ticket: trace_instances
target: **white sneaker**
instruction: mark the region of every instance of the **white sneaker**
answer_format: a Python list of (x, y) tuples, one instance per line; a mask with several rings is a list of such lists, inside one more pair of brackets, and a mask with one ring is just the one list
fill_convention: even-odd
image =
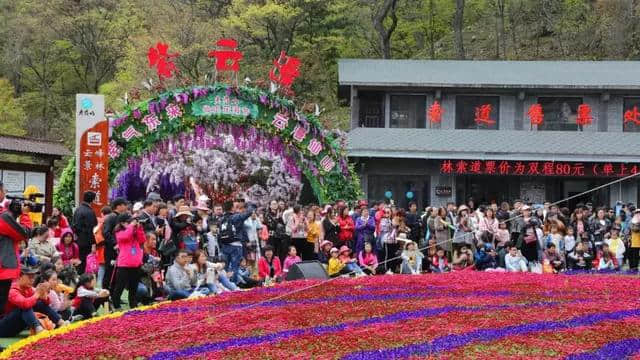
[(390, 269), (384, 274), (390, 275), (394, 274), (392, 270)]

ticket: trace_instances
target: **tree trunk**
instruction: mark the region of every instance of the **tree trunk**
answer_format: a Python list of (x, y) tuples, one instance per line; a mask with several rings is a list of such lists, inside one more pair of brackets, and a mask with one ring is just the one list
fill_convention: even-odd
[[(497, 46), (497, 58), (506, 57), (506, 47), (505, 24), (505, 0), (495, 0), (496, 4), (496, 14), (497, 22), (496, 26)], [(502, 52), (502, 55), (499, 53)]]
[(435, 59), (435, 32), (434, 27), (435, 7), (434, 0), (429, 0), (429, 39), (430, 47), (429, 51), (430, 53), (430, 57), (432, 60)]
[(465, 60), (465, 54), (463, 40), (464, 13), (465, 0), (456, 0), (456, 9), (453, 23), (455, 35), (455, 48), (458, 59)]
[[(391, 37), (397, 25), (398, 19), (396, 15), (396, 7), (398, 0), (384, 0), (382, 5), (374, 15), (373, 24), (378, 34), (380, 43), (380, 48), (383, 58), (387, 59), (391, 58)], [(385, 28), (384, 21), (390, 14), (391, 18), (391, 23), (388, 28)]]

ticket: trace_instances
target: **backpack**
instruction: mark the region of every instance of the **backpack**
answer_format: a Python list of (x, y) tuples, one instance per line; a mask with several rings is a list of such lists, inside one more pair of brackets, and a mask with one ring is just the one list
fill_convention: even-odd
[(236, 230), (235, 227), (231, 221), (231, 216), (226, 214), (225, 214), (221, 220), (219, 233), (218, 240), (220, 244), (229, 244), (235, 241)]

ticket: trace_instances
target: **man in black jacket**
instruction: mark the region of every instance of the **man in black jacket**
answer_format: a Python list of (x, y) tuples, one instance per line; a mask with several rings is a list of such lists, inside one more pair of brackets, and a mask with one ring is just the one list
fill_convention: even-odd
[(150, 199), (146, 199), (143, 204), (143, 208), (139, 216), (138, 221), (143, 227), (145, 233), (150, 232), (156, 233), (157, 229), (157, 225), (155, 215), (156, 217), (157, 208), (156, 203)]
[(96, 200), (96, 193), (92, 191), (88, 191), (83, 194), (83, 201), (73, 214), (73, 229), (77, 237), (77, 242), (79, 249), (79, 254), (81, 262), (80, 267), (80, 272), (84, 273), (87, 257), (91, 252), (91, 248), (95, 241), (93, 230), (98, 225), (96, 214), (90, 205)]
[(103, 226), (103, 236), (105, 240), (105, 274), (103, 279), (102, 288), (111, 290), (112, 279), (115, 266), (115, 261), (117, 257), (117, 253), (115, 249), (116, 241), (114, 229), (117, 224), (117, 216), (127, 211), (127, 201), (123, 198), (115, 198), (111, 205), (113, 212), (105, 218)]

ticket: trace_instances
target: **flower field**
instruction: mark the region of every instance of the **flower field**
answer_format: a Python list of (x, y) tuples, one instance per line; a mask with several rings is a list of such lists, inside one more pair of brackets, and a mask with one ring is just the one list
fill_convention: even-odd
[(446, 274), (415, 276), (384, 276), (337, 280), (309, 288), (318, 282), (301, 281), (245, 292), (229, 293), (221, 296), (167, 303), (119, 314), (112, 314), (103, 319), (77, 324), (15, 344), (1, 355), (14, 359), (94, 359), (175, 359), (180, 358), (209, 359), (349, 359), (428, 358), (451, 359), (471, 358), (514, 359), (550, 358), (565, 359), (603, 359), (640, 358), (640, 277), (609, 275), (549, 275), (461, 272)]

